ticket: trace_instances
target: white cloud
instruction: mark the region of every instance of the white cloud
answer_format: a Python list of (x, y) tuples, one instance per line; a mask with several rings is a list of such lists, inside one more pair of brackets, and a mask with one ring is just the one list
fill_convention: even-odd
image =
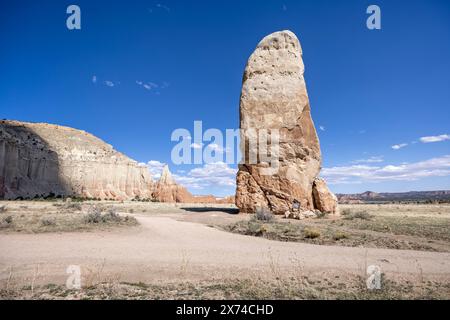
[(198, 189), (202, 189), (207, 190), (214, 187), (235, 187), (236, 176), (237, 170), (229, 167), (226, 163), (220, 162), (215, 162), (217, 163), (205, 164), (204, 166), (190, 170), (186, 175), (174, 175), (174, 179), (179, 183), (189, 188)]
[(383, 156), (372, 156), (372, 157), (365, 159), (359, 159), (351, 162), (356, 164), (363, 163), (380, 163), (384, 161)]
[[(159, 89), (157, 88), (164, 89), (165, 89), (169, 87), (169, 85), (167, 82), (163, 82), (162, 86), (158, 84), (153, 82), (145, 82), (137, 80), (136, 83), (138, 85), (149, 91), (151, 91), (154, 89)], [(161, 93), (158, 91), (154, 93), (158, 95)]]
[(156, 7), (161, 8), (165, 10), (169, 13), (170, 13), (170, 8), (162, 4), (158, 3), (157, 5), (156, 3)]
[(401, 144), (393, 145), (391, 148), (395, 150), (398, 150), (407, 146), (409, 145), (406, 143)]
[(227, 148), (223, 148), (223, 147), (215, 143), (211, 143), (213, 144), (210, 144), (206, 147), (214, 151), (219, 154), (226, 152), (230, 152), (229, 151)]
[(196, 149), (202, 149), (202, 145), (201, 144), (193, 143), (191, 144), (191, 148)]
[(95, 85), (97, 82), (97, 77), (95, 74), (92, 78), (92, 81)]
[(435, 136), (433, 136), (421, 137), (420, 140), (422, 143), (430, 143), (439, 142), (443, 141), (450, 140), (450, 135), (446, 134), (443, 135)]
[(107, 80), (108, 81), (104, 81), (104, 84), (109, 87), (114, 87), (115, 86), (114, 82)]
[[(216, 163), (206, 164), (201, 167), (195, 168), (185, 173), (185, 170), (178, 170), (176, 174), (171, 174), (176, 182), (188, 188), (208, 190), (214, 187), (235, 187), (235, 183), (237, 170), (229, 167), (225, 162), (217, 162)], [(148, 162), (147, 165), (152, 176), (155, 180), (159, 179), (165, 164), (154, 160)]]
[(154, 180), (158, 180), (161, 176), (162, 171), (164, 167), (166, 164), (159, 161), (153, 160), (152, 160), (147, 163), (147, 164), (149, 171), (151, 175)]
[(413, 163), (404, 163), (400, 165), (373, 166), (365, 165), (357, 165), (337, 167), (325, 168), (322, 171), (322, 176), (331, 184), (343, 184), (369, 182), (392, 181), (412, 181), (427, 177), (450, 176), (450, 155), (440, 157)]
[(319, 129), (322, 131), (326, 131), (326, 128), (323, 126), (319, 126)]

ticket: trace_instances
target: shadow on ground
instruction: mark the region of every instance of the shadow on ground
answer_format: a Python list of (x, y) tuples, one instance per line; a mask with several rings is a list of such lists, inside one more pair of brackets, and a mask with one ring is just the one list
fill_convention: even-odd
[(235, 215), (239, 214), (239, 209), (233, 208), (213, 207), (185, 207), (180, 209), (190, 212), (202, 213), (203, 212), (212, 212), (214, 211), (219, 212), (223, 212), (228, 214)]

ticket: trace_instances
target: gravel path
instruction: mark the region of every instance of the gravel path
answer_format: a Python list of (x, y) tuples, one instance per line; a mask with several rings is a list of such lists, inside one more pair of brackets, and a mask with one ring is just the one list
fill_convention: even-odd
[(319, 246), (300, 243), (286, 243), (228, 233), (207, 226), (203, 224), (184, 221), (167, 216), (137, 216), (141, 226), (135, 228), (96, 232), (53, 234), (0, 234), (0, 281), (16, 281), (22, 283), (64, 283), (67, 278), (65, 271), (68, 265), (80, 265), (85, 281), (102, 281), (111, 279), (130, 282), (157, 282), (187, 280), (205, 280), (217, 278), (239, 277), (266, 274), (275, 274), (284, 270), (296, 270), (306, 274), (311, 273), (363, 275), (368, 265), (379, 265), (387, 277), (413, 278), (421, 280), (431, 278), (450, 279), (450, 253), (444, 253), (324, 246)]

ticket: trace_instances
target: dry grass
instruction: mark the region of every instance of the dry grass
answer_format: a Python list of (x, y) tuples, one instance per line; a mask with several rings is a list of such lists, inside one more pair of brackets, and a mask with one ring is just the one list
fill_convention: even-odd
[(342, 217), (338, 219), (331, 218), (323, 219), (310, 219), (299, 221), (288, 220), (277, 217), (270, 223), (253, 219), (236, 222), (221, 228), (231, 232), (267, 238), (272, 240), (302, 242), (327, 245), (376, 247), (383, 248), (450, 252), (450, 205), (413, 205), (349, 205), (341, 206)]
[(137, 221), (134, 217), (126, 215), (118, 214), (115, 209), (107, 206), (102, 206), (91, 204), (69, 203), (57, 202), (53, 203), (37, 202), (10, 202), (7, 210), (0, 214), (0, 232), (42, 233), (53, 232), (64, 232), (87, 231), (114, 227), (133, 226), (139, 225)]
[(50, 284), (38, 287), (25, 286), (19, 289), (0, 290), (0, 299), (30, 299), (49, 300), (54, 299), (99, 300), (160, 300), (164, 299), (177, 300), (198, 300), (203, 299), (258, 300), (281, 299), (285, 300), (304, 299), (345, 299), (349, 300), (406, 299), (448, 299), (448, 293), (450, 289), (450, 283), (429, 281), (417, 284), (408, 281), (398, 282), (382, 279), (382, 290), (367, 290), (364, 279), (355, 276), (351, 279), (327, 278), (318, 279), (303, 276), (299, 278), (287, 278), (268, 280), (260, 278), (219, 280), (218, 281), (184, 282), (161, 284), (156, 284), (116, 282), (106, 282), (88, 286), (79, 291), (67, 289), (65, 286)]

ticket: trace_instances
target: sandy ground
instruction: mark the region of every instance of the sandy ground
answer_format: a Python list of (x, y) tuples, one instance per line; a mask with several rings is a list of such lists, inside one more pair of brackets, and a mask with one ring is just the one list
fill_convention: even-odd
[(368, 265), (379, 265), (388, 279), (409, 279), (423, 281), (429, 279), (441, 279), (446, 281), (450, 280), (450, 253), (443, 253), (379, 249), (321, 246), (299, 243), (287, 243), (229, 233), (208, 226), (208, 219), (228, 222), (244, 217), (217, 211), (217, 212), (166, 213), (162, 215), (134, 214), (141, 225), (133, 228), (94, 232), (50, 234), (0, 234), (0, 283), (12, 282), (23, 284), (46, 284), (50, 283), (63, 284), (67, 280), (66, 268), (70, 265), (80, 265), (82, 272), (83, 281), (88, 282), (113, 280), (148, 283), (187, 280), (205, 280), (242, 277), (265, 274), (275, 274), (286, 269), (296, 269), (305, 274), (358, 275), (365, 277), (365, 271)]

